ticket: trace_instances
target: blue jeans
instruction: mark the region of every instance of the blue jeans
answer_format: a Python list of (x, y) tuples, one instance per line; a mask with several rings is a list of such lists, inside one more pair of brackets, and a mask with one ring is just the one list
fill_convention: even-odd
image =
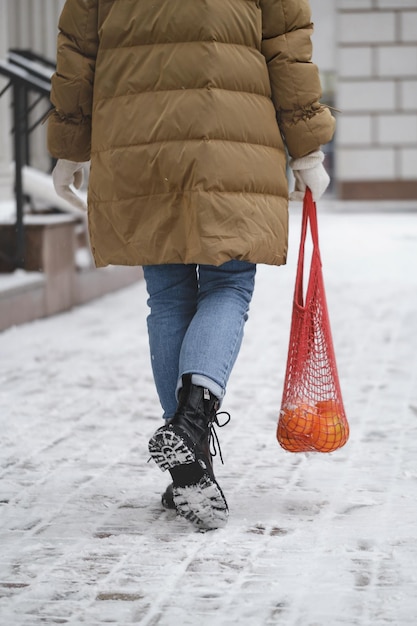
[(230, 261), (218, 267), (209, 265), (179, 264), (152, 265), (144, 266), (144, 275), (149, 296), (148, 303), (151, 312), (147, 319), (152, 368), (157, 391), (166, 419), (172, 417), (176, 411), (178, 394), (183, 374), (193, 374), (192, 383), (208, 388), (221, 401), (224, 396), (228, 380), (241, 346), (244, 324), (247, 318), (254, 287), (256, 264), (240, 261)]

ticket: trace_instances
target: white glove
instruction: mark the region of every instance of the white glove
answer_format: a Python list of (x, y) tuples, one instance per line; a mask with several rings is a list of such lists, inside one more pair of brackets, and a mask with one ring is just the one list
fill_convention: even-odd
[(305, 156), (297, 159), (290, 159), (290, 166), (294, 172), (295, 184), (295, 190), (289, 195), (290, 200), (303, 200), (305, 193), (306, 187), (310, 188), (314, 201), (317, 202), (326, 190), (330, 182), (330, 178), (323, 165), (324, 155), (323, 151), (315, 151)]
[(85, 163), (81, 162), (75, 162), (63, 159), (59, 159), (52, 173), (53, 182), (56, 193), (71, 204), (76, 208), (83, 211), (87, 211), (87, 206), (84, 200), (71, 189), (70, 185), (72, 185), (79, 190), (82, 184), (84, 175), (83, 170)]

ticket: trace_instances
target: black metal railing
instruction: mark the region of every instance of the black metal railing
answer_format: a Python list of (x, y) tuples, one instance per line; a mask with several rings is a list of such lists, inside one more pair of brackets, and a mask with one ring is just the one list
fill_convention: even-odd
[[(13, 258), (7, 260), (13, 269), (24, 267), (25, 251), (24, 214), (24, 196), (22, 174), (23, 165), (30, 165), (30, 136), (33, 131), (42, 121), (50, 108), (50, 102), (51, 76), (55, 69), (54, 63), (29, 50), (20, 50), (14, 49), (9, 51), (5, 60), (0, 60), (0, 74), (8, 79), (8, 83), (0, 93), (0, 98), (7, 90), (12, 89), (13, 126), (12, 130), (13, 136), (15, 171), (15, 192), (16, 206), (15, 241)], [(43, 100), (47, 104), (41, 116), (34, 119), (35, 108)]]

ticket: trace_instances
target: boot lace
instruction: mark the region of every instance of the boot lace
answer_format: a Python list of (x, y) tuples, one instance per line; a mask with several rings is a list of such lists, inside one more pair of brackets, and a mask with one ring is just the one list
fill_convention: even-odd
[[(221, 450), (219, 439), (216, 431), (215, 426), (222, 428), (228, 424), (231, 419), (231, 415), (226, 411), (222, 411), (215, 414), (214, 418), (210, 421), (208, 425), (209, 429), (209, 450), (211, 457), (215, 457), (218, 454), (222, 464), (224, 465), (224, 462)], [(223, 421), (219, 421), (219, 416), (226, 416)]]

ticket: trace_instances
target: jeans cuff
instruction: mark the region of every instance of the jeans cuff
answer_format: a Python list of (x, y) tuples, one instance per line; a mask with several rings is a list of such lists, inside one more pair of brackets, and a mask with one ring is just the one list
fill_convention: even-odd
[[(191, 380), (192, 384), (208, 389), (212, 395), (214, 395), (219, 401), (219, 407), (220, 407), (225, 394), (225, 390), (217, 383), (208, 377), (204, 375), (200, 374), (192, 374)], [(176, 392), (177, 400), (179, 391), (182, 386), (182, 379), (180, 376), (177, 386)]]

